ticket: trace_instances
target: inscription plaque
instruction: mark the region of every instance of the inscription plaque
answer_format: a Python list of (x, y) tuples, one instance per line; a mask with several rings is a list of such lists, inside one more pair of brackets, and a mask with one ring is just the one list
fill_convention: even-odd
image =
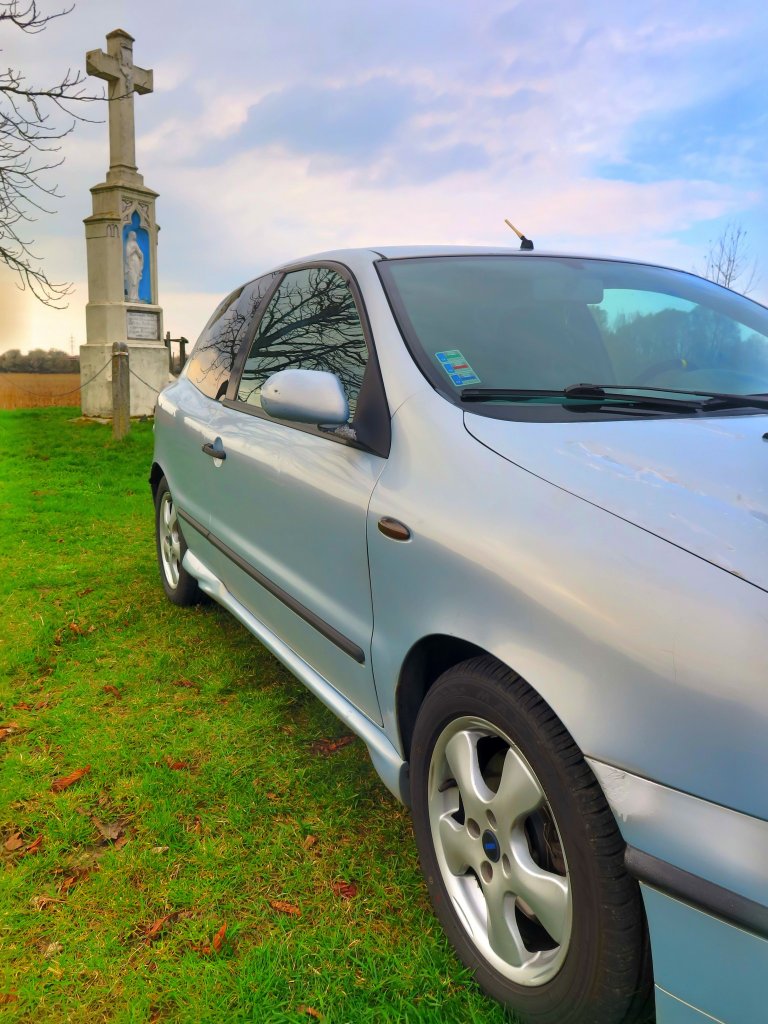
[(159, 340), (159, 314), (155, 312), (134, 310), (127, 310), (127, 338), (134, 340)]

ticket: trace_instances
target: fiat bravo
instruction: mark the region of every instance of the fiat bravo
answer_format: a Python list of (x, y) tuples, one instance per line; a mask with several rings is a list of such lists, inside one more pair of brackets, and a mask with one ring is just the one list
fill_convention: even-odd
[(234, 290), (215, 310), (180, 377), (157, 400), (152, 482), (160, 579), (170, 601), (183, 606), (208, 595), (227, 609), (365, 742), (383, 783), (411, 808), (418, 851), (434, 909), (458, 955), (489, 994), (535, 1024), (634, 1024), (655, 1015), (659, 1024), (764, 1022), (768, 931), (768, 309), (692, 274), (637, 262), (510, 250), (381, 248), (328, 252), (281, 266)]

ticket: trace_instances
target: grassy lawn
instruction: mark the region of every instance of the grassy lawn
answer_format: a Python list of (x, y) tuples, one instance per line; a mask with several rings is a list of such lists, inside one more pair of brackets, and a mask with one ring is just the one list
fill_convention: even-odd
[[(293, 1021), (362, 1022), (502, 1022), (506, 1015), (479, 992), (453, 955), (431, 913), (418, 868), (408, 815), (380, 784), (359, 741), (333, 746), (346, 730), (236, 622), (215, 605), (178, 610), (166, 602), (157, 577), (148, 475), (152, 448), (151, 423), (137, 424), (123, 443), (113, 443), (110, 428), (78, 419), (77, 408), (0, 412), (3, 461), (0, 479), (0, 638), (0, 869), (0, 1019), (32, 1022)], [(76, 782), (67, 777), (88, 768)]]

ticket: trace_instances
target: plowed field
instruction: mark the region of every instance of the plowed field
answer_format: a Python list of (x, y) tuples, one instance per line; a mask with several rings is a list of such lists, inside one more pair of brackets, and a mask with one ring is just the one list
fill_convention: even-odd
[(80, 374), (8, 373), (0, 373), (0, 409), (14, 409), (56, 406), (80, 405), (80, 401), (78, 389), (80, 381)]

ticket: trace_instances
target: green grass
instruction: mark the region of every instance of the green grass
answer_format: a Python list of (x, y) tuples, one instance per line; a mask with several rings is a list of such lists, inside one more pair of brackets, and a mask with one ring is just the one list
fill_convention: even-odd
[[(151, 423), (136, 424), (124, 442), (113, 442), (109, 427), (81, 420), (75, 408), (0, 412), (3, 464), (0, 479), (0, 726), (15, 725), (0, 742), (0, 1019), (32, 1022), (313, 1021), (315, 1010), (326, 1022), (502, 1022), (505, 1014), (482, 995), (454, 957), (432, 914), (418, 868), (408, 815), (379, 783), (359, 740), (325, 757), (313, 751), (315, 740), (342, 736), (344, 727), (241, 627), (217, 605), (178, 610), (166, 601), (157, 578), (148, 476), (152, 446)], [(90, 773), (62, 792), (51, 792), (52, 781), (89, 765)], [(226, 933), (220, 950), (205, 949), (225, 923)], [(274, 899), (294, 905), (300, 917), (273, 909)], [(357, 892), (345, 899), (333, 885), (352, 882)], [(24, 851), (40, 835), (39, 853)], [(20, 849), (4, 848), (19, 832)]]

